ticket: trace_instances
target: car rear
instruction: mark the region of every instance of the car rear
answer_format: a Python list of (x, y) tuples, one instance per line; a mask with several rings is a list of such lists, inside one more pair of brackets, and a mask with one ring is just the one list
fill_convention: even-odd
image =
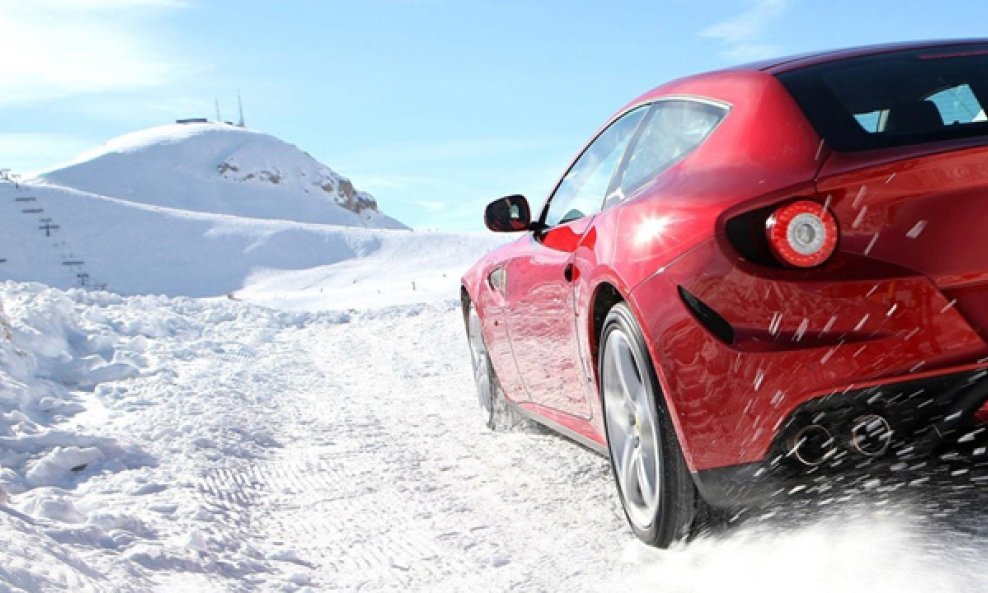
[[(680, 262), (683, 269), (704, 269), (701, 279), (669, 274), (698, 325), (705, 328), (707, 340), (687, 349), (726, 366), (710, 374), (731, 377), (737, 399), (703, 406), (704, 413), (692, 418), (688, 398), (682, 398), (680, 420), (686, 430), (705, 435), (702, 448), (691, 457), (708, 499), (736, 496), (732, 489), (772, 468), (816, 471), (886, 459), (929, 455), (944, 443), (983, 437), (988, 395), (988, 121), (988, 40), (953, 44), (937, 43), (829, 55), (783, 62), (768, 69), (790, 93), (820, 137), (820, 167), (811, 191), (746, 204), (725, 214), (718, 249), (698, 250)], [(801, 217), (814, 219), (802, 231), (810, 258), (798, 252), (802, 245), (772, 226)], [(725, 429), (710, 428), (714, 408), (733, 424)], [(719, 252), (737, 255), (735, 263), (721, 266)], [(702, 392), (710, 396), (719, 388), (708, 381)], [(689, 365), (665, 364), (680, 375)]]
[[(976, 345), (988, 339), (988, 121), (988, 43), (975, 41), (958, 44), (932, 44), (837, 59), (776, 73), (824, 140), (828, 154), (817, 177), (817, 194), (837, 220), (842, 252), (876, 266), (888, 264), (901, 270), (902, 280), (883, 283), (877, 281), (863, 297), (874, 301), (877, 290), (884, 288), (891, 297), (881, 324), (902, 339), (886, 354), (891, 363), (898, 351), (911, 351), (916, 359), (906, 372), (890, 364), (894, 398), (876, 396), (871, 404), (856, 402), (864, 419), (890, 414), (886, 429), (897, 428), (905, 439), (899, 452), (916, 453), (978, 425), (988, 393), (981, 368), (984, 358)], [(911, 310), (911, 327), (894, 327), (893, 319), (905, 315), (905, 308)], [(913, 398), (893, 388), (898, 384), (915, 385)], [(873, 396), (883, 390), (873, 387), (859, 390)], [(949, 316), (951, 328), (946, 336), (942, 327)], [(915, 336), (926, 345), (908, 343)]]

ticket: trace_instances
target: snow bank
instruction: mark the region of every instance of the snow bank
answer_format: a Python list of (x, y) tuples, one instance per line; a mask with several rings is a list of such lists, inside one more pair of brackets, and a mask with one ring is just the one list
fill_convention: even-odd
[[(381, 290), (389, 289), (389, 284), (363, 282), (368, 274), (383, 279), (386, 270), (402, 269), (400, 285), (394, 276), (390, 285), (409, 289), (417, 276), (423, 290), (433, 271), (438, 279), (447, 274), (442, 289), (455, 296), (458, 276), (476, 258), (504, 239), (490, 234), (461, 235), (347, 227), (201, 213), (148, 205), (56, 187), (0, 183), (0, 260), (0, 277), (20, 281), (38, 281), (56, 287), (103, 287), (121, 294), (162, 294), (172, 296), (223, 296), (243, 290), (249, 283), (263, 283), (255, 292), (260, 296), (282, 282), (277, 274), (287, 271), (286, 281), (306, 304), (320, 300), (320, 294), (343, 288), (341, 282), (350, 282), (351, 288)], [(343, 272), (327, 267), (342, 263), (346, 269), (362, 268), (363, 272)], [(434, 296), (422, 292), (409, 296), (419, 302)], [(364, 266), (353, 262), (375, 255), (373, 264)], [(319, 308), (340, 307), (326, 298)], [(275, 299), (263, 295), (265, 302), (273, 303)], [(413, 257), (400, 261), (404, 253)]]
[[(3, 299), (14, 323), (8, 323), (11, 339), (0, 340), (0, 468), (0, 485), (8, 494), (17, 495), (42, 486), (69, 490), (87, 477), (102, 471), (137, 467), (149, 460), (138, 447), (109, 438), (74, 431), (71, 423), (73, 416), (86, 409), (84, 392), (90, 391), (102, 383), (118, 381), (141, 374), (142, 336), (116, 332), (95, 310), (79, 317), (74, 302), (66, 296), (39, 286), (21, 287), (7, 283), (2, 286)], [(49, 508), (62, 517), (72, 515), (70, 507), (50, 500), (38, 508), (40, 516), (46, 516)]]
[(480, 257), (504, 243), (505, 237), (487, 233), (378, 233), (380, 242), (366, 254), (329, 265), (294, 271), (268, 269), (255, 272), (244, 282), (244, 288), (236, 293), (238, 297), (251, 302), (280, 309), (296, 311), (353, 308), (364, 310), (372, 308), (459, 300), (460, 277)]
[[(253, 375), (245, 375), (240, 361), (269, 358), (276, 332), (306, 324), (310, 315), (276, 312), (229, 301), (175, 300), (154, 296), (126, 298), (106, 292), (60, 291), (37, 284), (0, 282), (0, 297), (10, 321), (11, 339), (0, 338), (0, 488), (8, 495), (0, 509), (0, 527), (5, 543), (4, 566), (0, 568), (0, 591), (151, 590), (164, 573), (170, 582), (196, 582), (181, 576), (186, 573), (206, 573), (249, 582), (252, 575), (274, 571), (264, 552), (253, 551), (225, 513), (199, 495), (203, 473), (229, 461), (250, 459), (278, 446), (278, 427), (244, 423), (244, 410), (277, 415), (268, 390), (278, 388), (272, 378), (262, 376), (263, 364), (252, 363)], [(344, 314), (327, 314), (321, 318), (331, 324), (347, 320)], [(227, 374), (225, 364), (237, 367)]]
[(12, 338), (12, 331), (9, 319), (6, 314), (2, 301), (0, 301), (0, 341), (9, 342)]

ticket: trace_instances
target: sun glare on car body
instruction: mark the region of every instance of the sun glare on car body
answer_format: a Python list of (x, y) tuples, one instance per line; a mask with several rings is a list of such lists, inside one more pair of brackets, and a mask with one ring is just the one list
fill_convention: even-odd
[(670, 216), (649, 216), (640, 222), (634, 234), (634, 244), (638, 247), (646, 247), (668, 240), (665, 236), (665, 230), (675, 222), (675, 218)]

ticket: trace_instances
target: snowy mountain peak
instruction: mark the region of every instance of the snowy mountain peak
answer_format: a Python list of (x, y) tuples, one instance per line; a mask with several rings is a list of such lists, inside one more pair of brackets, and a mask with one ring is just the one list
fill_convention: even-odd
[(267, 134), (220, 123), (190, 123), (161, 126), (124, 135), (80, 156), (72, 163), (41, 175), (39, 181), (139, 203), (195, 211), (247, 217), (378, 228), (407, 228), (399, 222), (381, 213), (373, 196), (355, 189), (353, 183), (297, 147)]

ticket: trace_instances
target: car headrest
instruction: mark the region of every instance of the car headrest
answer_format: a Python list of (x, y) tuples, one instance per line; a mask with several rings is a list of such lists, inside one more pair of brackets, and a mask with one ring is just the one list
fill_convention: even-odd
[(892, 107), (889, 111), (884, 131), (893, 134), (916, 134), (932, 132), (943, 127), (944, 123), (939, 110), (933, 102), (925, 101), (903, 103)]

